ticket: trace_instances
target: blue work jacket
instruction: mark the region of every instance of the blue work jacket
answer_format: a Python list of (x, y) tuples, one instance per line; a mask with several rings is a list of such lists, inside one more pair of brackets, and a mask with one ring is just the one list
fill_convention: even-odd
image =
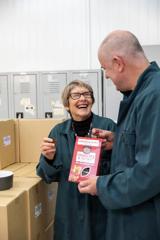
[[(58, 181), (58, 187), (56, 207), (54, 230), (54, 240), (105, 240), (105, 234), (107, 222), (107, 210), (103, 206), (98, 198), (98, 197), (87, 194), (81, 194), (78, 190), (76, 183), (68, 182), (68, 179), (75, 142), (75, 135), (71, 125), (71, 119), (59, 124), (53, 128), (49, 135), (49, 137), (56, 139), (56, 155), (53, 161), (48, 161), (42, 154), (37, 168), (37, 174), (43, 178), (47, 183), (54, 181)], [(113, 131), (115, 130), (115, 123), (110, 119), (98, 116), (93, 113), (92, 126), (94, 128), (100, 128)], [(103, 151), (100, 164), (100, 174), (107, 174), (109, 170), (108, 163), (110, 159), (111, 153), (110, 151)]]
[(119, 116), (117, 124), (116, 137), (112, 153), (111, 168), (111, 172), (109, 175), (99, 177), (97, 182), (98, 194), (101, 201), (108, 211), (108, 216), (106, 240), (160, 240), (160, 70), (157, 64), (154, 61), (143, 73), (138, 80), (136, 88), (130, 94), (126, 94), (120, 104)]

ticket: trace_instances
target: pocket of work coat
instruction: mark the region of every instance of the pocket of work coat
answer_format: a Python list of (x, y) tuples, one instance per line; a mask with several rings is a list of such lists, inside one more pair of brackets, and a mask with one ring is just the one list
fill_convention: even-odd
[(127, 161), (126, 163), (128, 167), (130, 167), (134, 165), (135, 161), (135, 149), (136, 137), (135, 132), (123, 131), (122, 136), (122, 140), (125, 146), (125, 152), (127, 157)]

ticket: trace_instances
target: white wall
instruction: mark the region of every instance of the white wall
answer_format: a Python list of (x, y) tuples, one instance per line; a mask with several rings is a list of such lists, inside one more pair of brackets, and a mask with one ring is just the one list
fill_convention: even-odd
[(95, 0), (0, 0), (0, 72), (48, 70), (83, 69), (92, 69), (100, 67), (97, 58), (97, 49), (100, 43), (107, 33), (115, 29), (127, 29), (135, 33), (143, 45), (154, 44), (160, 44), (160, 0), (154, 0), (151, 1), (147, 0)]
[(99, 44), (107, 33), (115, 29), (124, 29), (132, 31), (138, 38), (142, 45), (156, 44), (160, 44), (160, 0), (133, 0), (135, 1), (129, 0), (120, 0), (122, 1), (116, 0), (91, 0), (91, 17), (92, 15), (91, 24), (91, 37), (92, 41), (91, 54), (91, 65), (93, 68), (97, 66), (98, 62), (96, 57), (97, 51)]

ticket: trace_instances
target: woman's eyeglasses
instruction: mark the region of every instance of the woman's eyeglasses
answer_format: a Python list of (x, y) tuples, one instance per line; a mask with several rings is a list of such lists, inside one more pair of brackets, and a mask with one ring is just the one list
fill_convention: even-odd
[(93, 94), (92, 92), (86, 92), (80, 93), (76, 92), (78, 93), (71, 93), (70, 96), (73, 100), (76, 100), (80, 98), (82, 94), (85, 98), (90, 98), (94, 95)]

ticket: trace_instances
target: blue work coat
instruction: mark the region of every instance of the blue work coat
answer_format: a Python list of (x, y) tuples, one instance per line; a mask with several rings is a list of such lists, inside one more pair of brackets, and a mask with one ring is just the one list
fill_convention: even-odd
[(115, 143), (112, 151), (111, 172), (109, 175), (99, 177), (97, 182), (98, 194), (101, 201), (108, 211), (108, 216), (106, 240), (160, 240), (160, 69), (154, 61), (143, 73), (140, 77), (134, 91), (133, 91), (121, 101), (117, 126)]
[[(48, 161), (42, 154), (39, 163), (37, 167), (37, 174), (43, 178), (47, 183), (54, 181), (58, 181), (58, 187), (56, 207), (54, 230), (54, 240), (105, 240), (105, 234), (107, 222), (107, 210), (103, 206), (98, 198), (98, 197), (87, 194), (82, 194), (78, 191), (76, 183), (68, 182), (68, 179), (75, 142), (75, 136), (71, 124), (71, 120), (67, 120), (64, 122), (59, 124), (53, 128), (49, 135), (49, 137), (56, 139), (56, 155), (53, 161)], [(107, 118), (101, 117), (93, 114), (92, 125), (93, 128), (100, 128), (113, 131), (115, 130), (115, 123), (111, 120)], [(101, 160), (100, 165), (100, 174), (107, 174), (109, 170), (108, 163), (110, 159), (111, 153), (110, 151), (103, 151)]]

